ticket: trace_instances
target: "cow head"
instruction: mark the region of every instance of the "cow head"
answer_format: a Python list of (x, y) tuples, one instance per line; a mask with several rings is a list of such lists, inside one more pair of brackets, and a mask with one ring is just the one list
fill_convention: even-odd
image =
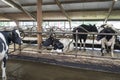
[(97, 28), (95, 24), (93, 25), (89, 24), (89, 25), (82, 24), (81, 26), (89, 32), (98, 32)]
[(100, 33), (104, 33), (106, 32), (104, 28), (103, 30), (100, 31), (96, 38), (97, 42), (98, 41), (105, 37), (105, 34), (104, 35)]
[[(98, 34), (96, 40), (98, 40), (98, 41), (105, 37), (108, 42), (112, 38), (113, 35), (110, 35), (108, 33), (115, 33), (115, 31), (110, 27), (105, 28), (99, 32), (100, 34)], [(103, 33), (102, 35), (101, 33)], [(107, 33), (106, 35), (105, 33)], [(108, 34), (108, 35), (107, 34)]]
[(52, 45), (53, 44), (53, 40), (54, 38), (50, 36), (49, 38), (44, 41), (42, 41), (42, 45), (46, 47)]
[(93, 25), (88, 25), (91, 26), (89, 30), (91, 31), (89, 32), (98, 32), (98, 30), (95, 24)]
[(54, 38), (50, 36), (49, 38), (42, 42), (42, 45), (46, 47), (47, 47), (51, 45), (54, 47), (54, 50), (59, 49), (63, 49), (64, 46), (63, 45), (59, 40), (59, 39)]
[(22, 41), (19, 30), (15, 29), (13, 30), (12, 31), (12, 42), (18, 44), (22, 44)]
[(63, 49), (64, 47), (63, 43), (60, 42), (59, 39), (55, 39), (54, 38), (53, 43), (54, 50), (59, 49)]

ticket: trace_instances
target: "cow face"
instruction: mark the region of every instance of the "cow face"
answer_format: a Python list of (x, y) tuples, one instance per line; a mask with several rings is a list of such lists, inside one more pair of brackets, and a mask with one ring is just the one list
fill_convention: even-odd
[(98, 41), (105, 37), (106, 36), (100, 33), (105, 33), (105, 29), (104, 29), (99, 32), (100, 34), (97, 35), (96, 40)]
[(90, 32), (98, 32), (98, 30), (95, 24), (94, 25), (88, 24), (90, 25), (87, 25), (86, 29)]
[[(98, 41), (105, 37), (108, 42), (112, 37), (112, 35), (107, 35), (109, 33), (115, 33), (115, 32), (112, 28), (108, 27), (109, 28), (105, 28), (99, 32), (101, 33), (105, 33), (103, 34), (99, 34), (97, 35), (97, 39)], [(107, 34), (105, 34), (106, 32)]]
[(19, 46), (22, 42), (22, 41), (19, 30), (15, 29), (16, 30), (12, 30), (12, 39), (13, 43), (19, 44)]

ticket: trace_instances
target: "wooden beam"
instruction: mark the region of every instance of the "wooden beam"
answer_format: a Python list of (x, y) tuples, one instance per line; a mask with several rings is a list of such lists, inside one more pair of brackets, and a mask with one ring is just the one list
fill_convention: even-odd
[(26, 14), (34, 20), (36, 20), (36, 17), (32, 14), (28, 12), (28, 11), (23, 8), (22, 7), (20, 4), (13, 2), (15, 1), (10, 0), (6, 0), (7, 2), (11, 4), (16, 8), (20, 10)]
[(10, 14), (4, 13), (0, 13), (0, 17), (1, 16), (10, 20), (16, 21), (16, 19), (10, 16), (8, 15)]
[[(37, 30), (38, 32), (42, 32), (42, 0), (37, 0)], [(42, 48), (41, 47), (42, 39), (42, 34), (39, 34), (37, 35), (38, 39), (37, 43), (38, 41), (38, 49)]]
[(112, 3), (111, 7), (110, 7), (107, 15), (105, 19), (104, 23), (107, 23), (108, 19), (112, 12), (114, 5), (116, 1), (114, 0), (112, 2)]

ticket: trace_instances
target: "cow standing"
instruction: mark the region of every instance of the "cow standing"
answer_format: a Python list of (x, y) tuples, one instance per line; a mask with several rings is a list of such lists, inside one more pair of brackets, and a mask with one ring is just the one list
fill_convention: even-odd
[[(99, 32), (100, 34), (98, 34), (96, 39), (97, 41), (101, 40), (101, 52), (103, 57), (106, 51), (108, 54), (110, 51), (112, 58), (114, 56), (113, 52), (115, 43), (115, 35), (111, 35), (116, 33), (112, 27), (112, 25), (105, 24), (100, 27), (104, 28)], [(103, 34), (101, 34), (101, 33), (102, 33)]]
[(73, 33), (73, 38), (75, 41), (76, 42), (77, 42), (76, 37), (77, 37), (78, 37), (78, 38), (80, 41), (80, 49), (82, 45), (82, 39), (83, 41), (83, 46), (85, 51), (85, 44), (88, 34), (87, 33), (90, 32), (98, 32), (97, 27), (94, 25), (88, 24), (90, 25), (87, 25), (83, 24), (79, 26), (74, 28), (72, 32), (76, 33), (74, 32), (78, 31), (78, 33), (80, 32), (81, 33), (86, 33), (86, 34), (77, 34), (78, 35), (76, 36), (76, 34), (74, 34)]
[(6, 61), (8, 57), (8, 52), (9, 46), (12, 40), (13, 43), (21, 44), (22, 42), (22, 40), (21, 40), (19, 31), (16, 29), (15, 29), (11, 31), (0, 31), (0, 59), (2, 62), (1, 66), (2, 70), (2, 80), (6, 80)]

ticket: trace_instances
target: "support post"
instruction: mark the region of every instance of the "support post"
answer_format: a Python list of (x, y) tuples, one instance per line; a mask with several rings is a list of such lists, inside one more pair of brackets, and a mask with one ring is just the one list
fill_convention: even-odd
[(76, 30), (76, 35), (75, 33), (76, 37), (75, 46), (76, 52), (75, 57), (77, 57), (78, 47), (78, 30)]
[(93, 33), (93, 39), (92, 50), (94, 50), (94, 43), (95, 35)]
[[(42, 32), (42, 0), (37, 0), (37, 30), (38, 32)], [(42, 38), (42, 34), (37, 34), (38, 41), (37, 39), (38, 47), (39, 50), (41, 48)]]

